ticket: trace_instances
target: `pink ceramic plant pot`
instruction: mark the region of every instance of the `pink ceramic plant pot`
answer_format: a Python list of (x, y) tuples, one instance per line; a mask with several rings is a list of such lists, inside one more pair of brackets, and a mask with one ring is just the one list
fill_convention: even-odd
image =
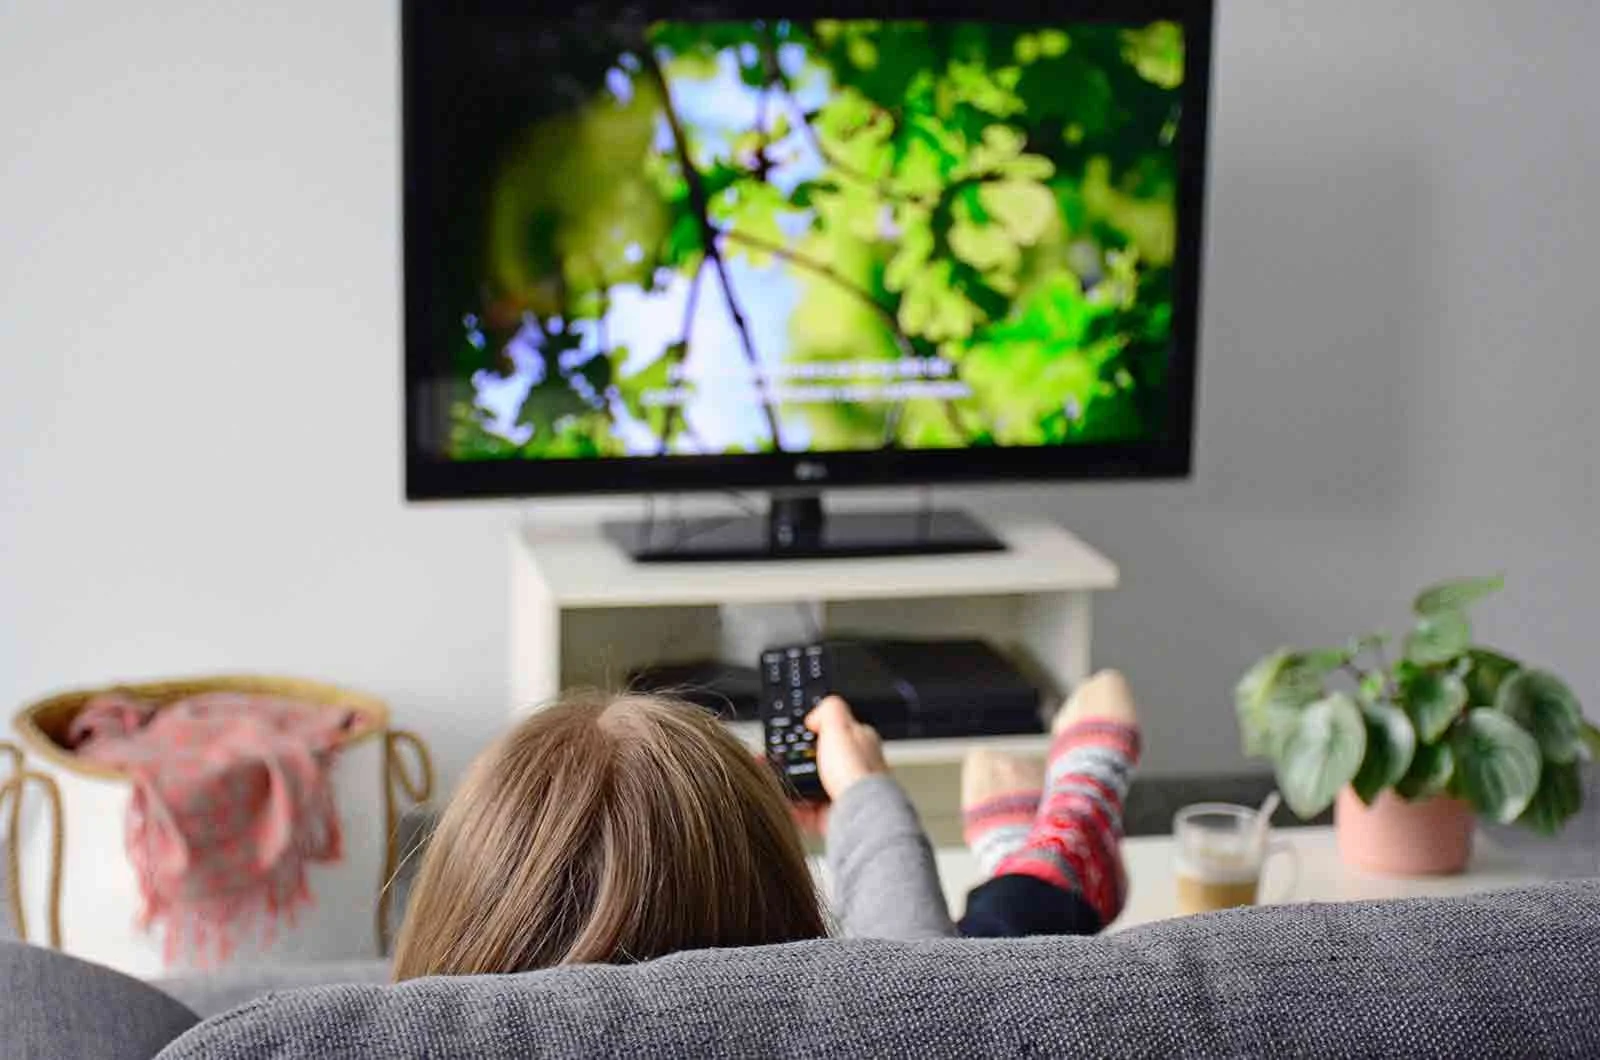
[(1374, 873), (1399, 876), (1452, 875), (1464, 871), (1470, 857), (1475, 820), (1470, 806), (1461, 800), (1440, 796), (1409, 803), (1391, 791), (1382, 792), (1369, 808), (1348, 786), (1337, 797), (1334, 814), (1337, 841), (1342, 859), (1350, 866)]

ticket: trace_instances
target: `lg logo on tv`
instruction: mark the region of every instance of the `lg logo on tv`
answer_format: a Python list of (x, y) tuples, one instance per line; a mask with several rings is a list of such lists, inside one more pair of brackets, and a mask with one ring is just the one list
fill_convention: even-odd
[(826, 466), (818, 461), (797, 461), (794, 467), (794, 473), (797, 480), (804, 482), (820, 481), (826, 479), (828, 475)]

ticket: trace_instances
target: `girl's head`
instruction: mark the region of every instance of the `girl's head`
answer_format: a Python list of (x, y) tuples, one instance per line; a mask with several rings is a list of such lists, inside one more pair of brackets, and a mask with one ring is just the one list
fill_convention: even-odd
[(477, 759), (429, 842), (397, 944), (394, 977), (515, 972), (562, 964), (635, 961), (687, 949), (776, 943), (823, 936), (824, 922), (798, 833), (779, 784), (766, 767), (717, 721), (698, 707), (657, 696), (585, 694), (569, 698), (529, 716)]

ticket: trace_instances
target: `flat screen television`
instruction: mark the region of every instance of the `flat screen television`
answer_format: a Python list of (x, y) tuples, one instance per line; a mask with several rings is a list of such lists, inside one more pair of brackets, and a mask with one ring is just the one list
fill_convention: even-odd
[(728, 0), (563, 5), (406, 0), (403, 26), (406, 482), (410, 499), (744, 488), (764, 489), (1186, 475), (1190, 468), (1211, 25), (1211, 0), (927, 0), (879, 5)]

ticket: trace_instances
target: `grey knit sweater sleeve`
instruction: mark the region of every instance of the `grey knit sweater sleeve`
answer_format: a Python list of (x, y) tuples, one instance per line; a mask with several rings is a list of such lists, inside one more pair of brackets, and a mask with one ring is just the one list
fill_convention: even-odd
[(940, 886), (933, 851), (914, 808), (895, 780), (885, 773), (864, 778), (851, 786), (830, 810), (827, 835), (827, 858), (832, 881), (834, 911), (845, 936), (913, 940), (956, 936)]

